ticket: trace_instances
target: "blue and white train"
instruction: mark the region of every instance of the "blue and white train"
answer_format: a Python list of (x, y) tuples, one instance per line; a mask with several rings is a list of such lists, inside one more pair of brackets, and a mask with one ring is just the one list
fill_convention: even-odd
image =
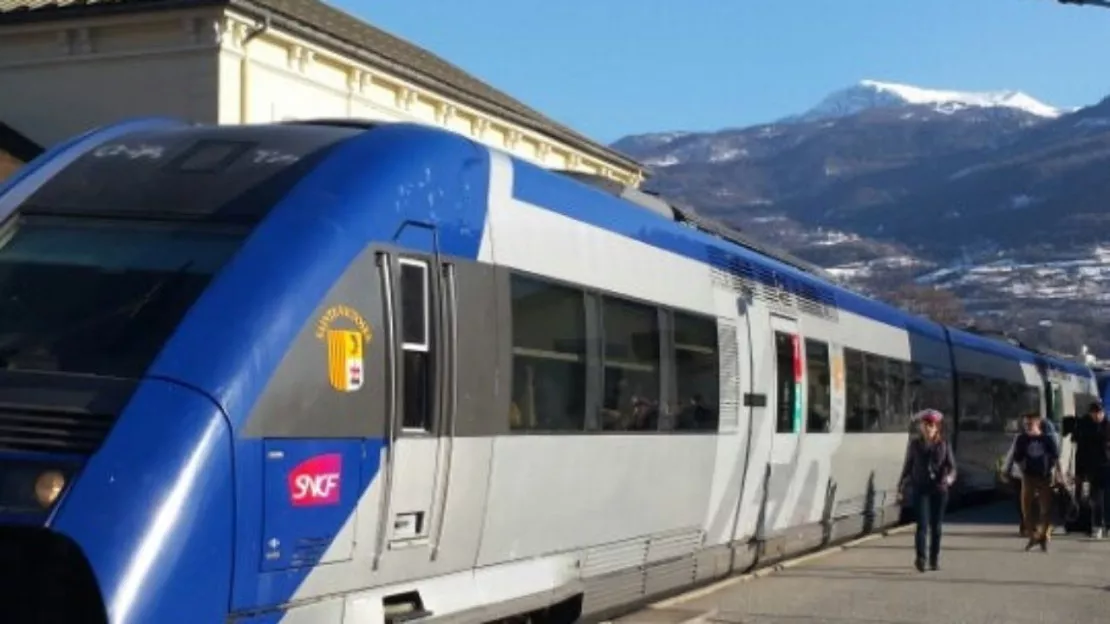
[(488, 621), (524, 615), (549, 622), (592, 618), (898, 521), (895, 491), (913, 411), (930, 405), (947, 413), (961, 465), (960, 492), (989, 491), (1019, 414), (1036, 409), (1058, 420), (1096, 392), (1091, 371), (1082, 365), (934, 323), (837, 287), (803, 263), (766, 250), (653, 196), (535, 167), (451, 133), (414, 125), (341, 121), (217, 127), (146, 118), (96, 130), (53, 148), (0, 187), (0, 562), (13, 573), (3, 587), (4, 622), (313, 622)]

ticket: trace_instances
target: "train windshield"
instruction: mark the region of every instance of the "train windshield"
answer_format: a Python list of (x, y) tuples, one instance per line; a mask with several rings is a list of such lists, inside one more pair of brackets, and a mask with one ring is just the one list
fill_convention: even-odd
[(167, 224), (82, 218), (56, 218), (19, 216), (0, 227), (0, 370), (50, 371), (130, 378), (142, 376), (182, 318), (214, 276), (242, 244), (244, 232), (186, 223)]

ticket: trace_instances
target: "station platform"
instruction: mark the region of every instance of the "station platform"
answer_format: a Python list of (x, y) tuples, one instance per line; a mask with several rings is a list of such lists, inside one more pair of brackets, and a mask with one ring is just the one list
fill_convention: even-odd
[(639, 612), (614, 620), (615, 624), (692, 624), (696, 622), (731, 624), (1023, 624), (1091, 623), (1110, 620), (1110, 540), (1094, 541), (1084, 535), (1067, 535), (1057, 528), (1046, 554), (1038, 548), (1025, 552), (1026, 539), (1018, 536), (1013, 504), (988, 505), (948, 515), (939, 571), (920, 573), (913, 567), (913, 526), (904, 526), (748, 575), (735, 577), (653, 605)]

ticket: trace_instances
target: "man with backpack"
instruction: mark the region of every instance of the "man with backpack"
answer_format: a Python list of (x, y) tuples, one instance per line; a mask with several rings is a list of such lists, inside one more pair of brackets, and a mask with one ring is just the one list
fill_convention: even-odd
[(1012, 453), (1002, 474), (1008, 476), (1016, 463), (1020, 467), (1022, 476), (1021, 501), (1025, 524), (1030, 533), (1026, 551), (1039, 544), (1042, 551), (1047, 551), (1052, 528), (1053, 479), (1059, 479), (1059, 447), (1055, 438), (1044, 430), (1042, 418), (1039, 413), (1028, 413), (1023, 418), (1025, 427), (1015, 440)]
[(1077, 490), (1083, 484), (1087, 484), (1091, 519), (1090, 536), (1095, 539), (1102, 539), (1106, 528), (1106, 513), (1110, 496), (1110, 435), (1110, 422), (1106, 419), (1101, 402), (1095, 401), (1089, 407), (1086, 417), (1077, 419), (1074, 433), (1075, 447), (1075, 460), (1074, 471)]

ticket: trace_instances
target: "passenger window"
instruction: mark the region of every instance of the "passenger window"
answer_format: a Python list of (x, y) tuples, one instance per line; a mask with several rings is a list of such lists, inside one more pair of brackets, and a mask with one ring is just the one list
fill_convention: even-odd
[(959, 399), (960, 410), (958, 428), (964, 431), (990, 431), (993, 417), (993, 407), (989, 380), (978, 375), (964, 374), (959, 376)]
[(993, 431), (1018, 431), (1018, 422), (1022, 416), (1023, 403), (1021, 394), (1023, 385), (1002, 380), (990, 379), (992, 399), (992, 417), (989, 428)]
[(776, 433), (797, 433), (796, 422), (799, 418), (798, 393), (800, 380), (800, 368), (797, 361), (798, 352), (797, 347), (797, 337), (791, 334), (775, 331), (776, 372), (778, 403), (776, 429)]
[(862, 432), (866, 430), (866, 414), (865, 367), (863, 353), (857, 350), (845, 348), (844, 353), (846, 404), (846, 416), (845, 432)]
[(603, 396), (600, 420), (602, 430), (633, 431), (658, 431), (659, 415), (660, 362), (660, 335), (656, 308), (607, 297), (602, 299), (603, 357)]
[(676, 312), (674, 316), (674, 339), (677, 394), (680, 405), (677, 414), (675, 429), (715, 431), (718, 427), (719, 415), (718, 401), (719, 397), (719, 362), (717, 338), (717, 324), (715, 319), (698, 317)]
[(865, 396), (864, 431), (869, 432), (877, 432), (882, 430), (882, 414), (886, 406), (887, 379), (885, 358), (869, 354), (864, 354), (866, 392)]
[(429, 325), (429, 300), (428, 267), (425, 263), (406, 260), (400, 260), (401, 280), (402, 337), (404, 348), (421, 351), (428, 351), (429, 343), (428, 337)]
[(910, 416), (909, 411), (910, 393), (908, 383), (909, 365), (901, 360), (887, 359), (886, 363), (887, 373), (887, 392), (886, 406), (883, 414), (884, 418), (883, 431), (903, 433)]
[(427, 263), (406, 259), (400, 259), (400, 302), (399, 317), (401, 322), (402, 354), (403, 411), (402, 428), (409, 430), (431, 430), (435, 387), (432, 374), (432, 356), (430, 326), (430, 298), (429, 269)]
[(831, 389), (829, 351), (827, 344), (818, 340), (806, 339), (806, 346), (807, 394), (808, 410), (806, 430), (812, 433), (826, 433), (830, 431), (831, 415)]
[(514, 274), (511, 278), (512, 336), (513, 369), (510, 425), (512, 430), (564, 431), (583, 431), (585, 427), (586, 383), (586, 331), (584, 295), (582, 291), (520, 276)]

